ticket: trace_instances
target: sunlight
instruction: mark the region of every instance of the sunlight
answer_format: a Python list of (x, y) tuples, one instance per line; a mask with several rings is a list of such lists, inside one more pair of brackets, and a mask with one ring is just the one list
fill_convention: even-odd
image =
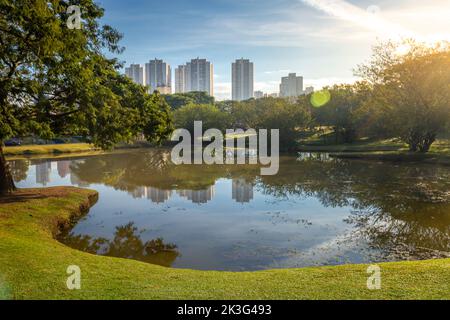
[[(299, 0), (302, 2), (327, 14), (334, 17), (351, 22), (357, 25), (376, 32), (378, 36), (385, 39), (398, 40), (405, 38), (413, 38), (431, 45), (439, 41), (450, 40), (450, 34), (439, 32), (437, 33), (430, 30), (426, 30), (417, 22), (420, 21), (428, 26), (430, 20), (435, 21), (447, 21), (450, 14), (450, 3), (446, 3), (436, 8), (420, 11), (410, 12), (406, 9), (400, 15), (394, 14), (396, 23), (391, 22), (383, 13), (379, 7), (373, 5), (368, 7), (366, 10), (342, 0)], [(421, 32), (412, 31), (419, 29)], [(415, 24), (408, 23), (408, 20)], [(436, 26), (431, 27), (436, 28)]]

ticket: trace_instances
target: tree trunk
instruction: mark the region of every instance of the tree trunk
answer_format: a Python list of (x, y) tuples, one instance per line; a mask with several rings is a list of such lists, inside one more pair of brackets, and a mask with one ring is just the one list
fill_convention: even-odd
[(10, 172), (9, 166), (6, 161), (3, 152), (2, 143), (0, 140), (0, 195), (2, 195), (10, 193), (16, 190), (12, 176)]

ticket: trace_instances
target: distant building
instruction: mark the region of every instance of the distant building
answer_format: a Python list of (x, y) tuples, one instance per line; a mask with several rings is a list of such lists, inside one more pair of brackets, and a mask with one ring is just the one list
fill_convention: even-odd
[(180, 190), (177, 192), (179, 196), (184, 197), (196, 204), (203, 204), (208, 202), (209, 201), (214, 197), (215, 193), (215, 186), (213, 185), (204, 190)]
[(36, 164), (36, 183), (45, 186), (50, 182), (51, 167), (51, 163), (49, 162), (44, 162)]
[(249, 201), (253, 199), (253, 186), (252, 184), (247, 182), (243, 179), (233, 179), (232, 182), (232, 199), (239, 203), (246, 203), (251, 202)]
[(207, 92), (210, 96), (214, 96), (213, 87), (213, 64), (205, 59), (198, 59), (193, 59), (184, 66), (179, 66), (176, 71), (175, 81), (176, 83), (176, 92), (187, 92), (198, 91)]
[(264, 98), (264, 92), (260, 91), (255, 91), (254, 93), (254, 97), (257, 99)]
[(290, 73), (287, 77), (283, 77), (281, 80), (280, 89), (280, 97), (296, 97), (301, 95), (304, 94), (303, 89), (303, 77), (295, 75), (297, 74), (295, 73)]
[(70, 167), (71, 161), (58, 161), (57, 164), (57, 169), (58, 173), (61, 178), (65, 178), (71, 172)]
[(186, 65), (180, 65), (175, 70), (175, 93), (183, 93), (187, 92), (187, 86), (186, 88), (187, 78)]
[(131, 64), (130, 67), (125, 68), (125, 74), (136, 83), (139, 84), (143, 85), (145, 84), (144, 79), (144, 69), (141, 65), (137, 64)]
[(235, 61), (232, 65), (232, 100), (236, 101), (240, 101), (247, 100), (253, 97), (254, 77), (254, 65), (250, 60), (241, 58)]
[(145, 83), (149, 88), (150, 92), (157, 90), (161, 93), (166, 94), (172, 94), (171, 85), (171, 69), (170, 65), (166, 63), (162, 60), (154, 58), (156, 59), (149, 61), (149, 63), (145, 64)]
[(304, 92), (306, 95), (310, 94), (314, 92), (314, 87), (310, 86), (306, 87)]

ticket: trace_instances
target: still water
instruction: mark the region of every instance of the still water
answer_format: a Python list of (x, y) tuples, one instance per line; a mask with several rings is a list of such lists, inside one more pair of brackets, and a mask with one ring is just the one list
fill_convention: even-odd
[(74, 158), (11, 160), (14, 179), (19, 187), (42, 187), (70, 185), (94, 189), (99, 192), (99, 201), (90, 211), (61, 241), (70, 246), (87, 252), (139, 260), (170, 267), (212, 270), (250, 270), (433, 258), (450, 256), (450, 168), (427, 165), (383, 163), (332, 159), (325, 154), (303, 154), (281, 157), (279, 173), (275, 176), (260, 176), (260, 167), (248, 165), (240, 166), (172, 165), (169, 151), (148, 149)]

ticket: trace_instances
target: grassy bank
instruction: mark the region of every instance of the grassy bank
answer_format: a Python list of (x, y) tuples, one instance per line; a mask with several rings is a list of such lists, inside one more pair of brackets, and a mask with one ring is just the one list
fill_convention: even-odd
[(395, 139), (387, 139), (389, 140), (367, 141), (360, 141), (349, 144), (327, 144), (316, 143), (301, 145), (298, 149), (299, 152), (329, 152), (331, 156), (336, 158), (355, 159), (402, 162), (416, 162), (414, 161), (436, 164), (450, 165), (450, 140), (442, 139), (435, 142), (431, 147), (429, 152), (425, 154), (409, 152), (407, 145)]
[(4, 154), (7, 156), (30, 155), (49, 154), (75, 153), (93, 151), (97, 150), (93, 145), (85, 143), (77, 143), (75, 144), (63, 144), (41, 145), (28, 145), (22, 146), (4, 147)]
[[(382, 289), (373, 291), (366, 289), (367, 265), (351, 265), (330, 267), (277, 270), (239, 273), (184, 270), (166, 268), (131, 260), (91, 255), (67, 247), (54, 239), (61, 228), (66, 228), (96, 200), (96, 192), (65, 187), (59, 188), (19, 190), (14, 196), (0, 199), (0, 287), (0, 294), (3, 298), (20, 299), (159, 299), (360, 299), (435, 299), (450, 298), (450, 259), (416, 262), (408, 262), (380, 264), (382, 271)], [(69, 265), (77, 265), (81, 268), (82, 290), (69, 291), (66, 287), (66, 270)]]

